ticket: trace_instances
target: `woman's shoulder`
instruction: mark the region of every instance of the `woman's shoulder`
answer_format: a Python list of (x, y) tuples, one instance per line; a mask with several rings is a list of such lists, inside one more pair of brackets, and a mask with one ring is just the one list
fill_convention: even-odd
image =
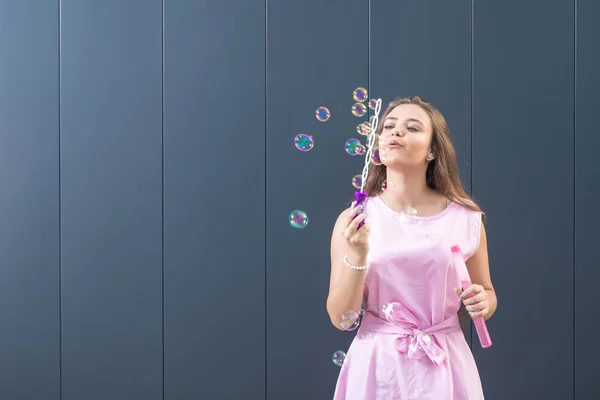
[(457, 216), (453, 219), (454, 231), (456, 234), (456, 238), (460, 243), (462, 249), (465, 254), (466, 259), (470, 258), (478, 249), (485, 216), (482, 210), (472, 200), (468, 199), (456, 200), (453, 200), (453, 207)]
[(454, 198), (450, 201), (453, 203), (454, 207), (458, 212), (471, 216), (475, 218), (481, 218), (484, 214), (480, 207), (472, 200), (468, 198)]

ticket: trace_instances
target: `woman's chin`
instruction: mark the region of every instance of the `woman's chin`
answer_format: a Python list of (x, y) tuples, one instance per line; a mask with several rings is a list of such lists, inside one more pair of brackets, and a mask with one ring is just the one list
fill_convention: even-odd
[(380, 157), (382, 164), (389, 168), (401, 167), (402, 165), (406, 164), (406, 160), (403, 160), (402, 157), (397, 156), (399, 155), (389, 154), (390, 153), (383, 154), (380, 151)]
[(387, 169), (402, 171), (413, 170), (419, 166), (417, 163), (404, 159), (400, 157), (389, 157), (384, 160), (381, 160), (383, 165), (385, 165)]

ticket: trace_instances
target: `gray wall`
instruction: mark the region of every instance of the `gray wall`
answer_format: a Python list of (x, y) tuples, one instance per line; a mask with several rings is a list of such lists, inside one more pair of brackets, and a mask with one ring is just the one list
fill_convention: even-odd
[[(593, 161), (600, 145), (595, 116), (598, 105), (600, 54), (597, 50), (599, 2), (592, 0), (515, 1), (489, 2), (426, 0), (329, 0), (260, 0), (200, 1), (194, 0), (0, 1), (0, 244), (0, 398), (57, 400), (316, 399), (331, 398), (339, 369), (330, 360), (334, 350), (346, 350), (354, 334), (332, 328), (325, 310), (329, 273), (329, 242), (334, 220), (352, 196), (351, 177), (361, 171), (363, 158), (347, 156), (342, 147), (363, 119), (351, 116), (352, 90), (361, 85), (386, 103), (399, 95), (422, 95), (440, 108), (450, 125), (458, 151), (462, 180), (488, 213), (488, 237), (492, 276), (499, 295), (499, 309), (488, 325), (495, 345), (484, 351), (469, 328), (465, 330), (478, 364), (487, 399), (592, 399), (600, 394), (594, 338), (600, 334), (597, 318), (599, 260), (593, 240), (597, 235), (598, 164)], [(293, 230), (286, 219), (293, 209), (306, 210), (310, 220), (306, 229)], [(294, 149), (293, 138), (298, 132), (313, 135), (316, 147), (306, 154)], [(322, 104), (331, 108), (331, 119), (324, 124), (315, 119), (314, 110)]]

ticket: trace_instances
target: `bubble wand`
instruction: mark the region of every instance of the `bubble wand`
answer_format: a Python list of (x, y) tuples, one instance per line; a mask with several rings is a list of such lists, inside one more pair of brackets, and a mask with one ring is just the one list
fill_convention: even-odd
[[(374, 145), (375, 135), (378, 125), (379, 119), (378, 119), (381, 108), (382, 101), (380, 97), (376, 102), (375, 113), (372, 117), (371, 128), (368, 136), (367, 151), (365, 157), (365, 164), (363, 168), (361, 179), (361, 189), (354, 192), (355, 205), (359, 207), (359, 213), (364, 212), (365, 206), (365, 202), (368, 196), (368, 194), (363, 191), (367, 180), (372, 151)], [(358, 228), (360, 228), (365, 222), (364, 220), (359, 223)]]

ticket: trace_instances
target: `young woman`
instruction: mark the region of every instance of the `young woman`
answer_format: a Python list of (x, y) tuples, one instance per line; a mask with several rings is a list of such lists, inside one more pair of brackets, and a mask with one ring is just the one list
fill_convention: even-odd
[[(490, 276), (483, 212), (467, 194), (459, 178), (455, 152), (446, 121), (437, 109), (419, 97), (397, 99), (389, 104), (377, 129), (381, 165), (371, 165), (365, 191), (369, 194), (364, 213), (352, 207), (341, 213), (336, 222), (331, 239), (331, 274), (327, 309), (333, 325), (341, 330), (342, 313), (364, 311), (359, 329), (341, 368), (334, 396), (335, 400), (429, 399), (434, 400), (478, 400), (484, 398), (477, 366), (460, 327), (458, 313), (462, 301), (471, 317), (490, 318), (496, 310), (497, 300)], [(457, 243), (462, 250), (473, 285), (462, 289), (452, 265), (450, 247)]]

